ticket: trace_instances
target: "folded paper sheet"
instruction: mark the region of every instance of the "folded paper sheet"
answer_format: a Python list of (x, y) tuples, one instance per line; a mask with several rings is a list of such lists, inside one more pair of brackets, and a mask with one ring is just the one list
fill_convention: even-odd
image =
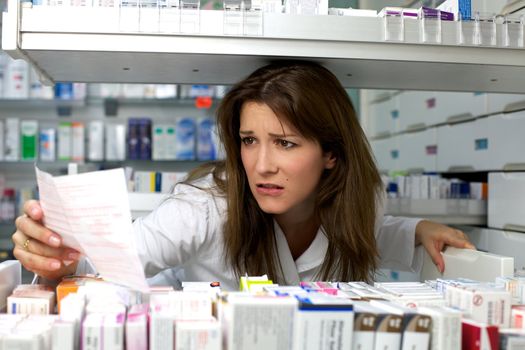
[(147, 284), (142, 266), (137, 253), (132, 234), (132, 224), (125, 178), (123, 169), (118, 169), (99, 171), (74, 175), (55, 177), (35, 167), (40, 196), (40, 201), (44, 214), (44, 225), (61, 236), (64, 245), (77, 250), (86, 256), (105, 280), (126, 286), (141, 291), (147, 291)]

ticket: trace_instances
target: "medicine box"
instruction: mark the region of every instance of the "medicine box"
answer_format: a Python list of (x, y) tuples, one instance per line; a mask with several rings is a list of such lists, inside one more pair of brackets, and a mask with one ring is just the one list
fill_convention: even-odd
[(439, 278), (447, 279), (466, 278), (481, 281), (493, 282), (496, 277), (505, 276), (513, 276), (514, 272), (514, 258), (487, 253), (469, 249), (460, 249), (451, 247), (447, 247), (447, 249), (442, 253), (445, 264), (445, 272), (441, 274), (426, 252), (425, 255), (421, 277), (422, 280), (431, 280)]
[(487, 169), (487, 158), (491, 145), (489, 138), (490, 131), (488, 127), (487, 117), (459, 124), (444, 125), (437, 128), (437, 145), (438, 149), (437, 158), (437, 171), (447, 172), (448, 171), (475, 171)]
[(523, 130), (525, 130), (525, 111), (511, 113), (494, 115), (486, 118), (487, 128), (490, 132), (487, 138), (488, 144), (488, 153), (484, 161), (484, 169), (489, 170), (508, 170), (523, 169), (525, 162), (525, 157), (522, 150), (525, 148), (525, 139), (523, 136)]
[(399, 142), (399, 170), (426, 172), (431, 172), (436, 171), (436, 166), (438, 149), (437, 142), (437, 135), (436, 128), (429, 128), (422, 131), (402, 134), (398, 136)]
[(388, 135), (393, 133), (399, 131), (399, 100), (397, 96), (392, 96), (387, 99), (372, 103), (368, 105), (369, 120), (368, 131), (369, 136), (374, 137)]
[(523, 199), (525, 195), (525, 172), (494, 172), (489, 174), (489, 189), (488, 212), (488, 226), (493, 228), (525, 231), (525, 207)]
[(396, 170), (399, 168), (399, 136), (395, 136), (387, 138), (374, 140), (370, 142), (373, 154), (376, 160), (376, 164), (380, 172), (385, 173), (389, 171)]

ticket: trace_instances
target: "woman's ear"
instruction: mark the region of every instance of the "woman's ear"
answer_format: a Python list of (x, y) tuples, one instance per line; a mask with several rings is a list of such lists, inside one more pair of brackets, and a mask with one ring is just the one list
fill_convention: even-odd
[(335, 167), (337, 158), (334, 156), (332, 152), (326, 152), (324, 156), (325, 165), (325, 169), (332, 169)]

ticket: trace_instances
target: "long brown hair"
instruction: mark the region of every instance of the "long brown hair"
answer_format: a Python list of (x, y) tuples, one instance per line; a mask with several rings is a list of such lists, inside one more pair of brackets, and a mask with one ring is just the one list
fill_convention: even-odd
[(331, 152), (337, 158), (335, 168), (325, 171), (319, 183), (316, 201), (317, 214), (329, 243), (324, 261), (317, 278), (324, 280), (369, 280), (376, 268), (378, 255), (374, 233), (377, 200), (382, 189), (381, 181), (372, 156), (369, 145), (356, 117), (351, 101), (336, 77), (329, 71), (316, 63), (297, 61), (281, 61), (262, 67), (234, 86), (225, 96), (217, 110), (217, 120), (220, 137), (225, 147), (226, 159), (224, 163), (216, 165), (214, 172), (215, 181), (225, 193), (227, 202), (227, 216), (224, 229), (225, 258), (237, 275), (259, 275), (267, 272), (274, 280), (285, 283), (277, 254), (272, 216), (262, 211), (251, 193), (241, 159), (239, 130), (241, 108), (246, 102), (251, 101), (268, 105), (277, 116), (291, 125), (305, 138), (317, 141), (325, 152)]

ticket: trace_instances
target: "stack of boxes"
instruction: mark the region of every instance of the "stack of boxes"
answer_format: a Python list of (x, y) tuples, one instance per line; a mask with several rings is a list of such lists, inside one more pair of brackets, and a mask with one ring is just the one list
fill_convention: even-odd
[[(242, 285), (245, 290), (238, 292), (221, 292), (219, 282), (199, 282), (183, 283), (183, 291), (175, 291), (170, 287), (152, 287), (149, 294), (143, 294), (112, 285), (99, 279), (77, 277), (74, 281), (61, 282), (57, 288), (59, 315), (53, 315), (54, 293), (43, 287), (22, 285), (17, 287), (8, 299), (8, 315), (2, 315), (0, 342), (4, 347), (10, 344), (39, 344), (39, 349), (56, 349), (59, 343), (65, 349), (82, 348), (127, 349), (261, 349), (308, 350), (329, 349), (444, 349), (516, 349), (509, 345), (525, 343), (524, 314), (524, 295), (514, 300), (508, 289), (509, 279), (489, 283), (463, 279), (447, 280), (441, 279), (419, 283), (377, 283), (373, 286), (362, 282), (305, 282), (298, 286), (279, 286), (263, 277), (246, 277)], [(515, 278), (512, 285), (521, 291), (525, 290), (525, 279)], [(29, 330), (29, 324), (39, 326)], [(50, 307), (35, 307), (44, 304)]]

